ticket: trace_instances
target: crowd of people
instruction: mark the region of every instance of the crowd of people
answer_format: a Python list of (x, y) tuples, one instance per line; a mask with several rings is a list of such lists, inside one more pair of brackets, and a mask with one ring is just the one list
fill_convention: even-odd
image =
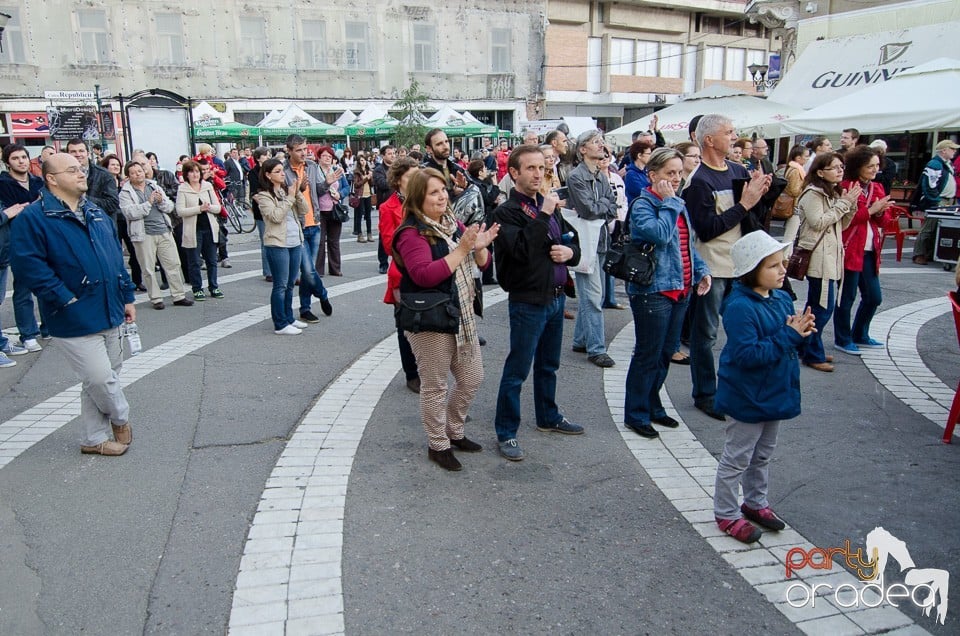
[[(42, 153), (38, 177), (24, 147), (14, 144), (2, 150), (7, 171), (0, 175), (0, 290), (5, 289), (8, 262), (13, 265), (15, 315), (21, 343), (0, 336), (0, 367), (15, 364), (11, 357), (42, 349), (38, 339), (62, 338), (68, 361), (82, 379), (81, 451), (121, 456), (132, 442), (128, 408), (118, 378), (122, 356), (119, 328), (135, 319), (134, 292), (145, 291), (154, 310), (163, 310), (166, 291), (176, 307), (222, 297), (217, 268), (229, 266), (222, 213), (226, 196), (250, 201), (261, 240), (261, 269), (270, 290), (271, 325), (278, 336), (297, 335), (320, 319), (313, 311), (314, 299), (327, 317), (334, 311), (322, 277), (343, 275), (340, 234), (352, 211), (357, 242), (377, 242), (379, 272), (388, 276), (383, 301), (394, 308), (398, 345), (407, 387), (418, 395), (430, 460), (447, 470), (463, 469), (455, 453), (483, 450), (465, 435), (466, 414), (483, 378), (481, 323), (483, 284), (497, 284), (508, 293), (509, 351), (502, 365), (494, 419), (498, 453), (509, 461), (522, 461), (520, 392), (532, 369), (536, 430), (578, 436), (586, 429), (564, 416), (556, 397), (565, 319), (575, 319), (571, 348), (601, 369), (617, 364), (607, 353), (604, 309), (626, 309), (617, 300), (617, 280), (603, 270), (608, 253), (624, 243), (654, 252), (656, 267), (649, 280), (625, 283), (636, 336), (625, 386), (624, 425), (643, 438), (656, 439), (660, 428), (678, 428), (659, 398), (671, 364), (689, 364), (694, 407), (726, 424), (726, 438), (716, 478), (715, 515), (720, 530), (744, 542), (757, 541), (761, 531), (786, 527), (767, 502), (768, 467), (781, 421), (800, 415), (799, 364), (821, 372), (835, 371), (822, 337), (832, 319), (834, 350), (850, 355), (885, 346), (870, 336), (870, 323), (882, 301), (879, 270), (884, 228), (891, 218), (890, 165), (882, 139), (865, 146), (854, 128), (843, 131), (839, 153), (824, 136), (790, 149), (782, 170), (774, 170), (766, 139), (739, 137), (729, 117), (709, 113), (691, 122), (690, 139), (669, 148), (657, 130), (638, 131), (620, 157), (596, 129), (570, 139), (562, 127), (541, 138), (529, 132), (514, 149), (508, 143), (467, 156), (439, 128), (428, 131), (421, 146), (340, 153), (291, 134), (280, 151), (232, 149), (222, 160), (205, 144), (194, 157), (181, 156), (175, 173), (161, 170), (154, 154), (136, 150), (125, 164), (113, 154), (92, 162), (83, 140), (70, 140), (62, 153)], [(918, 207), (925, 209), (952, 204), (956, 195), (955, 143), (944, 139), (922, 175)], [(785, 265), (793, 252), (806, 254), (807, 299), (797, 312)], [(776, 209), (784, 228), (782, 241), (769, 234)], [(713, 352), (722, 323), (727, 340), (716, 365)], [(921, 263), (926, 244), (918, 239), (915, 261)], [(379, 215), (376, 240), (371, 225), (374, 205)], [(566, 312), (566, 298), (576, 298), (576, 313)], [(299, 312), (293, 312), (294, 287), (298, 287)]]

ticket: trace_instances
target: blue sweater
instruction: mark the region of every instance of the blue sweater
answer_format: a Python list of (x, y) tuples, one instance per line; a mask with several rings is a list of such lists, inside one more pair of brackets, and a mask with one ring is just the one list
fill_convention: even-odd
[(742, 422), (755, 423), (793, 418), (800, 414), (800, 396), (798, 348), (805, 340), (797, 331), (786, 325), (787, 318), (795, 313), (792, 301), (786, 292), (774, 289), (767, 298), (737, 282), (729, 296), (723, 301), (721, 312), (727, 340), (720, 357), (717, 392), (714, 399), (716, 409)]
[(638, 168), (634, 162), (630, 162), (627, 166), (624, 178), (625, 189), (628, 205), (632, 205), (633, 201), (648, 187), (651, 185), (647, 172)]
[(11, 240), (11, 262), (15, 277), (25, 283), (37, 297), (43, 321), (53, 336), (67, 338), (93, 334), (120, 325), (124, 320), (124, 305), (134, 302), (134, 286), (124, 266), (123, 258), (114, 223), (101, 209), (85, 199), (81, 201), (85, 224), (58, 198), (45, 188), (41, 192), (41, 199), (24, 209), (13, 224)]

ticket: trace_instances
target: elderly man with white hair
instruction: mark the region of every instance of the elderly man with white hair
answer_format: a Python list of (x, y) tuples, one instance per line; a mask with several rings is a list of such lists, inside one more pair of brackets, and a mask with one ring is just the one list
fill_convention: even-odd
[(694, 403), (697, 408), (714, 419), (725, 420), (725, 415), (714, 408), (714, 397), (717, 387), (713, 348), (717, 338), (721, 302), (734, 279), (730, 251), (734, 243), (745, 234), (761, 227), (754, 210), (770, 186), (772, 176), (758, 171), (751, 173), (741, 164), (726, 160), (727, 153), (737, 138), (735, 127), (728, 117), (717, 114), (708, 114), (701, 118), (696, 129), (696, 137), (700, 141), (702, 162), (681, 195), (685, 202), (697, 237), (695, 246), (714, 278), (709, 293), (697, 298), (692, 314), (690, 353)]

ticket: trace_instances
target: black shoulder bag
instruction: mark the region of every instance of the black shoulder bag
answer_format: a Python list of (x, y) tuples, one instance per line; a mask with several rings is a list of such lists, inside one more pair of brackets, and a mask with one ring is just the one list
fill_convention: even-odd
[(623, 231), (611, 243), (606, 254), (606, 258), (603, 265), (603, 270), (616, 278), (643, 286), (650, 286), (653, 281), (657, 263), (653, 244), (647, 242), (636, 244), (632, 243), (629, 224), (630, 216), (628, 212)]

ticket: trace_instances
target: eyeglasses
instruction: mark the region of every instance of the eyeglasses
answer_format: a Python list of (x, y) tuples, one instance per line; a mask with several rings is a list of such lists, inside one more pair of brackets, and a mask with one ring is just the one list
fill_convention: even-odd
[(64, 173), (68, 173), (74, 175), (82, 172), (82, 168), (78, 166), (72, 166), (62, 171), (49, 173), (47, 174), (55, 175)]

